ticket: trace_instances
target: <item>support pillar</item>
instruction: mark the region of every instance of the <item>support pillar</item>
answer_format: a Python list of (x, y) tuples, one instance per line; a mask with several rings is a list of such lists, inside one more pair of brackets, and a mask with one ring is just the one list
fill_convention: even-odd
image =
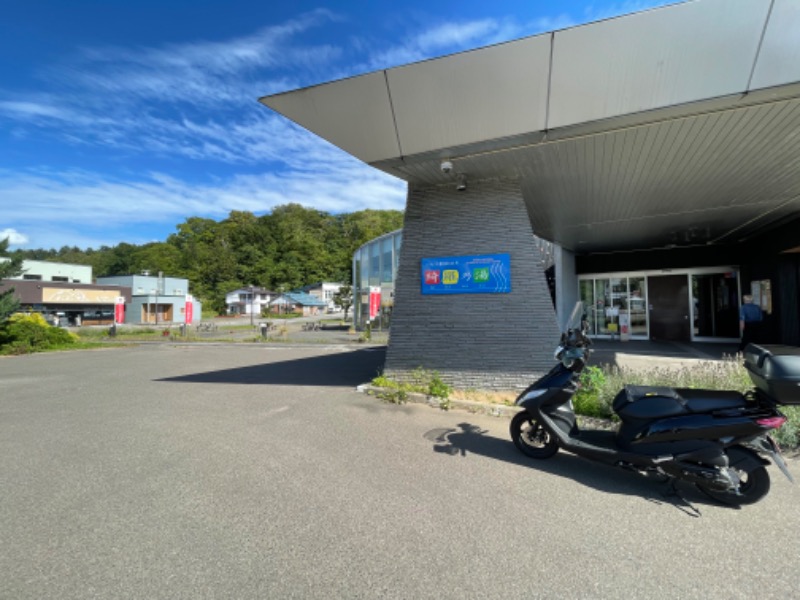
[[(459, 192), (451, 185), (409, 190), (395, 291), (395, 303), (385, 371), (388, 376), (403, 380), (419, 367), (439, 372), (443, 380), (459, 388), (508, 389), (523, 387), (553, 366), (552, 352), (560, 337), (555, 312), (519, 184), (516, 180), (492, 180), (480, 182), (470, 182), (466, 191)], [(421, 294), (421, 258), (465, 255), (509, 253), (511, 269), (511, 293), (425, 295)]]

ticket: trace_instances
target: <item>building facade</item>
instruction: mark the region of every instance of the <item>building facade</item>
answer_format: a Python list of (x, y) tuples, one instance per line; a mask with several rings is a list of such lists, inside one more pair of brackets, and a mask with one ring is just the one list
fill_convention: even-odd
[[(800, 15), (796, 0), (747, 0), (732, 10), (730, 0), (697, 0), (645, 11), (265, 97), (261, 102), (372, 166), (408, 182), (402, 245), (396, 277), (385, 373), (402, 375), (417, 366), (436, 369), (454, 385), (523, 383), (548, 369), (557, 328), (580, 298), (592, 308), (588, 316), (595, 335), (644, 337), (674, 341), (736, 339), (735, 317), (742, 293), (753, 293), (767, 314), (766, 333), (771, 343), (799, 343), (800, 153)], [(358, 251), (359, 300), (363, 321), (364, 288), (380, 288), (386, 278), (381, 244)], [(550, 290), (537, 253), (536, 238), (553, 243), (555, 278)], [(490, 262), (504, 281), (491, 293), (482, 285)]]
[[(402, 230), (397, 230), (370, 241), (359, 248), (354, 254), (352, 263), (353, 283), (353, 318), (356, 329), (363, 329), (367, 323), (375, 322), (380, 329), (391, 325), (392, 311), (394, 306), (395, 286), (402, 242)], [(370, 297), (379, 296), (377, 302), (370, 303)]]
[(50, 282), (69, 283), (92, 284), (92, 267), (87, 265), (80, 265), (31, 260), (23, 260), (23, 273), (15, 279)]
[[(202, 313), (202, 303), (189, 294), (189, 283), (187, 279), (161, 276), (139, 275), (99, 277), (98, 284), (123, 286), (130, 289), (130, 302), (126, 304), (124, 323), (129, 324), (147, 324), (154, 325), (187, 323), (187, 315), (191, 314), (193, 322), (200, 321)], [(187, 304), (191, 304), (192, 308), (187, 311)]]
[(113, 284), (93, 284), (92, 266), (78, 265), (31, 260), (24, 260), (22, 274), (17, 277), (0, 281), (0, 291), (13, 287), (22, 311), (41, 313), (49, 322), (63, 326), (110, 325), (113, 321), (115, 303), (121, 302), (129, 302), (131, 297), (130, 289), (126, 286)]

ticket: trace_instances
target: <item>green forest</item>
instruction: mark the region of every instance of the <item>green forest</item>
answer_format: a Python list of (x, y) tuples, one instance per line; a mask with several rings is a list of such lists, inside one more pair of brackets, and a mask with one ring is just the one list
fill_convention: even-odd
[(210, 309), (223, 313), (225, 293), (237, 288), (254, 285), (277, 291), (286, 291), (321, 281), (351, 282), (352, 256), (357, 248), (376, 237), (403, 227), (403, 212), (391, 210), (368, 210), (336, 215), (288, 203), (262, 216), (242, 211), (233, 211), (222, 222), (194, 216), (179, 224), (166, 241), (138, 245), (122, 243), (115, 246), (84, 250), (74, 247), (45, 250), (17, 250), (7, 254), (13, 258), (91, 265), (95, 277), (136, 274), (145, 271), (189, 279), (191, 292)]

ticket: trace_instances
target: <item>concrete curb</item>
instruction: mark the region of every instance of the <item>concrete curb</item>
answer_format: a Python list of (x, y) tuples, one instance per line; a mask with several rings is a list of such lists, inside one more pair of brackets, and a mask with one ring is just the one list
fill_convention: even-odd
[[(443, 410), (462, 410), (474, 414), (482, 414), (491, 416), (511, 418), (519, 411), (519, 407), (464, 400), (450, 399), (446, 401), (448, 408), (443, 408), (440, 398), (409, 391), (403, 403), (423, 404)], [(376, 396), (393, 393), (395, 390), (380, 387), (369, 384), (358, 385), (356, 390), (367, 395)]]
[[(431, 407), (443, 410), (461, 410), (471, 413), (511, 419), (521, 410), (518, 406), (512, 406), (464, 400), (450, 399), (448, 408), (442, 408), (439, 398), (419, 393), (410, 392), (402, 403), (424, 404)], [(576, 415), (581, 428), (591, 429), (612, 430), (616, 429), (617, 424), (611, 420), (581, 415)], [(384, 388), (368, 384), (363, 384), (356, 387), (357, 391), (368, 395), (377, 396), (382, 393), (391, 393), (395, 391), (390, 388)], [(383, 401), (390, 402), (388, 399)]]

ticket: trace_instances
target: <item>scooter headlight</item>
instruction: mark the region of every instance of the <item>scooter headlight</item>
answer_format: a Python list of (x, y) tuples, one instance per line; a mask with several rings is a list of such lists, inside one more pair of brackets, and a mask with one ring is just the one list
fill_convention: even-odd
[(555, 349), (554, 354), (554, 358), (556, 361), (560, 361), (563, 353), (565, 349), (564, 346), (560, 345)]
[(583, 360), (585, 357), (584, 350), (581, 348), (571, 348), (561, 353), (560, 359), (563, 365), (568, 368), (572, 367), (576, 360)]

